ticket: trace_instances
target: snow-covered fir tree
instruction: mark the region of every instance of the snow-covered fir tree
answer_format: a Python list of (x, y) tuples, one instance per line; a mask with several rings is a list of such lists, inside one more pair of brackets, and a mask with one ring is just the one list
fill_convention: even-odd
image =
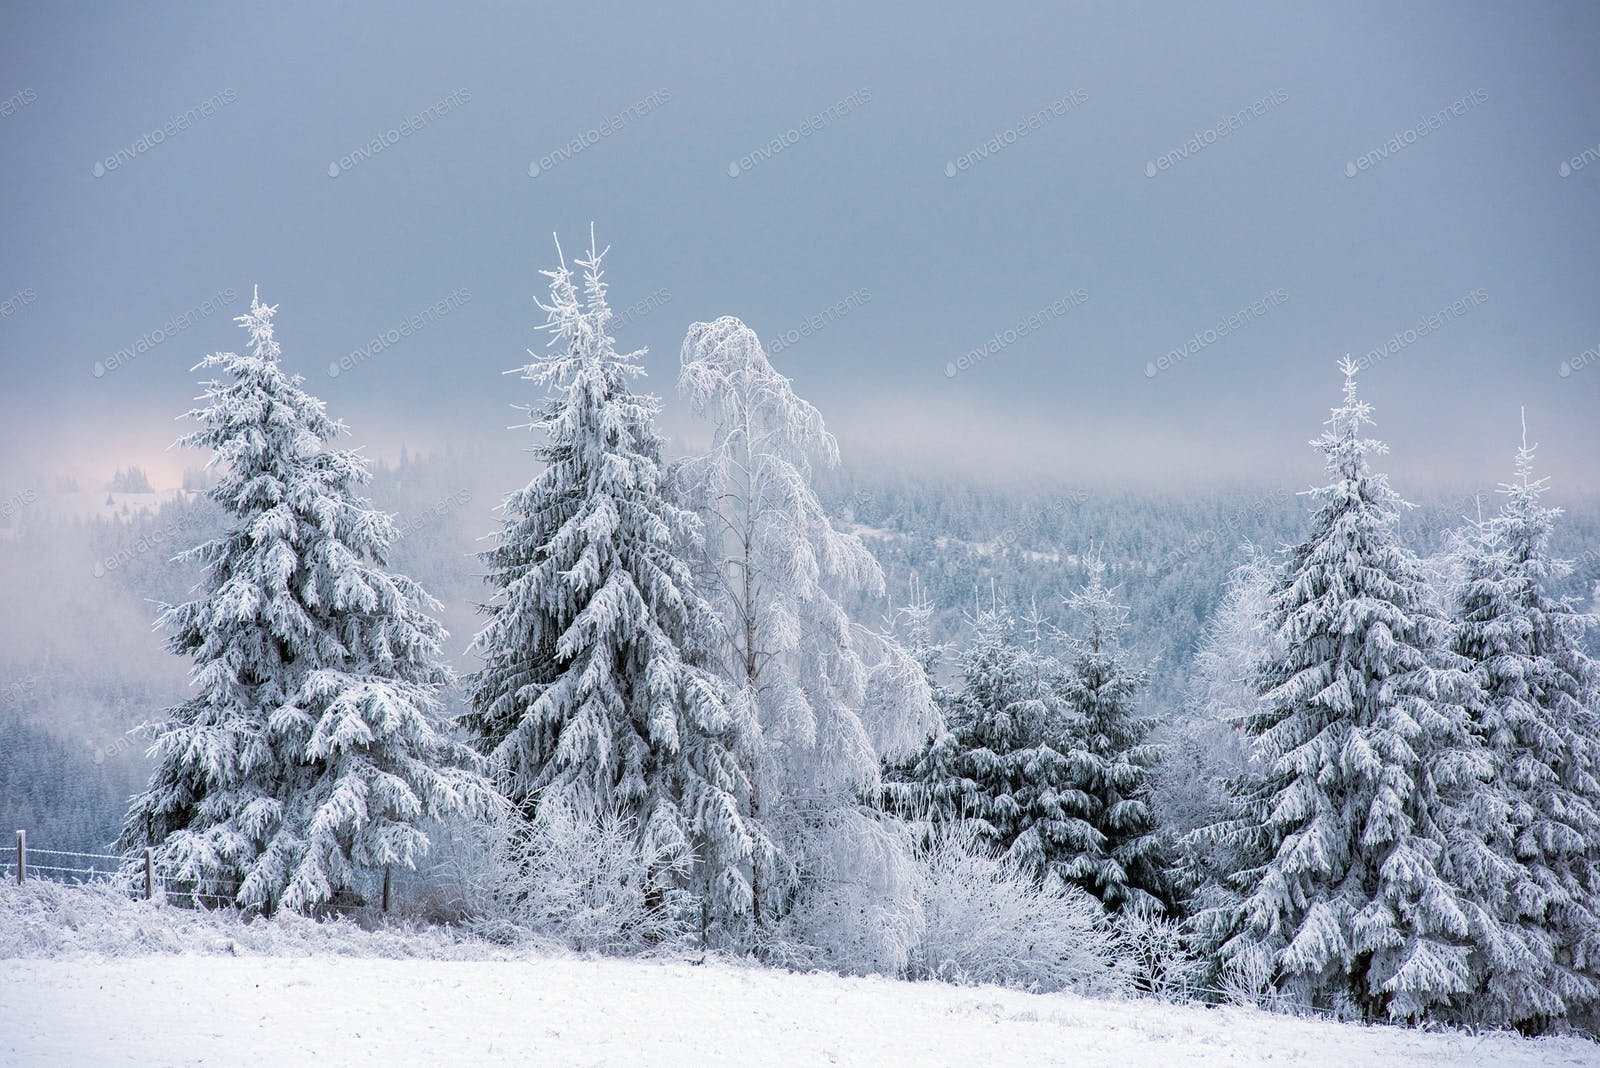
[(1138, 712), (1134, 700), (1147, 681), (1147, 672), (1128, 663), (1119, 643), (1128, 611), (1105, 585), (1105, 564), (1097, 556), (1088, 560), (1089, 582), (1071, 596), (1066, 606), (1078, 621), (1065, 666), (1062, 696), (1070, 717), (1072, 795), (1088, 799), (1081, 815), (1097, 833), (1093, 845), (1061, 865), (1062, 873), (1102, 901), (1109, 911), (1127, 909), (1146, 914), (1166, 911), (1172, 895), (1163, 871), (1165, 860), (1151, 805), (1152, 778), (1160, 753), (1148, 740), (1156, 721)]
[(1087, 754), (1077, 754), (1060, 664), (1046, 653), (1035, 651), (1019, 640), (1017, 622), (1009, 615), (993, 609), (980, 612), (974, 622), (972, 639), (958, 657), (959, 684), (947, 701), (947, 724), (920, 753), (893, 770), (884, 790), (889, 807), (910, 819), (967, 823), (985, 845), (1012, 858), (1038, 879), (1053, 873), (1064, 878), (1088, 877), (1096, 867), (1081, 858), (1105, 855), (1106, 839), (1089, 820), (1095, 800), (1080, 787), (1089, 777)]
[(958, 658), (960, 686), (945, 693), (946, 725), (913, 758), (891, 767), (883, 789), (888, 808), (912, 820), (965, 822), (984, 842), (1038, 878), (1055, 877), (1085, 889), (1112, 911), (1165, 912), (1169, 897), (1149, 794), (1157, 750), (1146, 742), (1154, 721), (1136, 712), (1133, 701), (1146, 675), (1127, 664), (1118, 644), (1126, 613), (1104, 584), (1104, 564), (1092, 559), (1089, 583), (1069, 598), (1068, 607), (1082, 623), (1065, 664), (1048, 652), (1046, 637), (1051, 631), (1035, 609), (1022, 624), (998, 609), (978, 613), (971, 642)]
[(1318, 503), (1309, 536), (1291, 550), (1274, 592), (1269, 619), (1282, 658), (1264, 664), (1256, 679), (1261, 705), (1242, 716), (1241, 725), (1254, 741), (1254, 763), (1237, 785), (1236, 814), (1216, 832), (1247, 864), (1227, 880), (1235, 895), (1200, 914), (1202, 924), (1217, 940), (1222, 968), (1236, 976), (1266, 976), (1280, 991), (1301, 1004), (1376, 1017), (1415, 1019), (1439, 1010), (1471, 988), (1469, 918), (1443, 871), (1446, 847), (1463, 841), (1461, 796), (1473, 796), (1489, 769), (1468, 728), (1476, 690), (1467, 674), (1448, 663), (1446, 623), (1431, 608), (1419, 562), (1397, 539), (1399, 497), (1369, 463), (1387, 447), (1362, 435), (1372, 409), (1356, 395), (1356, 364), (1344, 360), (1345, 398), (1314, 445), (1322, 452), (1332, 481), (1312, 493)]
[(770, 823), (787, 859), (757, 871), (756, 898), (762, 923), (792, 900), (803, 872), (829, 867), (828, 842), (871, 834), (871, 812), (860, 801), (877, 795), (881, 758), (909, 752), (925, 738), (936, 718), (924, 674), (896, 642), (853, 621), (841, 602), (850, 593), (882, 594), (885, 580), (875, 559), (856, 536), (836, 529), (812, 488), (813, 471), (838, 465), (838, 448), (816, 408), (796, 395), (789, 380), (771, 365), (754, 331), (734, 317), (691, 325), (683, 345), (679, 390), (712, 430), (709, 450), (677, 464), (674, 479), (683, 500), (703, 518), (702, 584), (722, 620), (718, 665), (756, 708), (764, 743), (747, 773), (753, 783), (752, 812)]
[(1511, 875), (1507, 917), (1523, 950), (1499, 968), (1485, 968), (1473, 993), (1479, 1014), (1493, 1022), (1537, 1031), (1555, 1019), (1588, 1011), (1600, 997), (1600, 699), (1600, 668), (1582, 650), (1583, 633), (1596, 622), (1569, 599), (1552, 595), (1550, 586), (1570, 572), (1571, 563), (1552, 557), (1549, 541), (1560, 510), (1542, 504), (1549, 480), (1533, 477), (1534, 452), (1525, 435), (1516, 458), (1516, 480), (1500, 487), (1505, 500), (1499, 514), (1471, 525), (1457, 541), (1453, 608), (1457, 623), (1454, 645), (1472, 664), (1486, 702), (1478, 729), (1493, 755), (1501, 833), (1491, 839), (1509, 858)]
[[(682, 554), (701, 537), (696, 517), (664, 497), (660, 439), (653, 426), (658, 400), (630, 390), (644, 352), (616, 352), (601, 259), (592, 238), (580, 285), (564, 262), (549, 272), (548, 352), (521, 369), (524, 378), (550, 393), (543, 406), (529, 409), (530, 427), (544, 436), (532, 450), (545, 467), (526, 487), (508, 496), (496, 545), (483, 556), (495, 597), (475, 644), (485, 663), (471, 681), (472, 710), (464, 720), (501, 775), (506, 795), (528, 813), (555, 796), (581, 814), (631, 818), (641, 830), (641, 855), (660, 859), (653, 874), (662, 893), (691, 890), (710, 920), (734, 924), (752, 911), (751, 873), (772, 864), (772, 846), (751, 810), (749, 766), (759, 736), (751, 706), (742, 689), (728, 684), (715, 670), (717, 622)], [(674, 885), (692, 860), (692, 885)]]
[(424, 822), (482, 814), (494, 798), (470, 750), (450, 738), (441, 711), (441, 692), (451, 679), (440, 654), (445, 631), (428, 613), (439, 607), (417, 584), (384, 568), (384, 553), (396, 535), (393, 522), (355, 492), (369, 477), (364, 458), (329, 446), (345, 429), (280, 366), (271, 307), (256, 299), (239, 321), (251, 336), (250, 352), (213, 354), (198, 366), (220, 370), (227, 377), (209, 382), (190, 416), (202, 424), (178, 444), (210, 450), (218, 479), (207, 492), (229, 521), (226, 533), (189, 551), (206, 569), (200, 597), (161, 612), (171, 651), (193, 658), (194, 696), (169, 711), (170, 720), (156, 728), (149, 789), (133, 798), (118, 846), (126, 851), (150, 846), (168, 888), (208, 905), (224, 900), (253, 911), (312, 911), (353, 887), (360, 872), (387, 866), (413, 867), (430, 849)]

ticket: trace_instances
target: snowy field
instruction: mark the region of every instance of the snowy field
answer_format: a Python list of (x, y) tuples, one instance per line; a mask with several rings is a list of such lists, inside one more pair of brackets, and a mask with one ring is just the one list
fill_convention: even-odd
[(992, 1066), (1365, 1065), (1600, 1066), (1600, 1046), (1576, 1040), (1427, 1033), (1284, 1018), (1250, 1010), (1169, 1006), (1151, 1002), (1096, 1002), (1064, 994), (1032, 995), (1007, 990), (790, 973), (724, 964), (550, 957), (519, 960), (455, 960), (167, 955), (112, 958), (8, 959), (0, 963), (0, 1062), (9, 1065), (735, 1065)]
[(1213, 1065), (1394, 1066), (1600, 1066), (1600, 1044), (1569, 1038), (1538, 1039), (1339, 1024), (1232, 1007), (1215, 1009), (1145, 1000), (1094, 1000), (1067, 993), (1036, 995), (1006, 989), (791, 972), (717, 959), (701, 964), (685, 954), (639, 959), (586, 957), (530, 945), (502, 946), (453, 927), (393, 924), (369, 931), (349, 922), (322, 923), (292, 915), (247, 922), (231, 911), (203, 912), (132, 900), (113, 890), (31, 882), (24, 888), (0, 884), (0, 1066), (153, 1065), (449, 1065), (918, 1066), (1160, 1066)]

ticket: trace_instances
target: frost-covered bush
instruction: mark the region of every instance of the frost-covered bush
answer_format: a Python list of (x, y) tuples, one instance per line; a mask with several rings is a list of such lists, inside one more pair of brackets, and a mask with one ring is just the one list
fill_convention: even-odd
[(570, 804), (551, 802), (540, 806), (538, 816), (529, 822), (510, 810), (483, 826), (483, 851), (477, 860), (458, 863), (457, 872), (470, 927), (487, 938), (510, 943), (551, 941), (577, 951), (627, 954), (682, 941), (695, 932), (698, 916), (692, 899), (681, 891), (653, 889), (648, 873), (660, 871), (672, 858), (647, 854), (633, 819), (610, 814), (595, 816), (582, 813)]
[(1117, 944), (1131, 970), (1133, 984), (1137, 990), (1163, 1001), (1176, 1002), (1191, 1000), (1198, 996), (1207, 971), (1207, 962), (1193, 951), (1191, 933), (1183, 922), (1163, 916), (1127, 911), (1114, 918)]
[(993, 855), (971, 830), (957, 826), (937, 830), (917, 857), (917, 888), (923, 923), (921, 938), (911, 952), (907, 973), (911, 978), (930, 978), (965, 984), (991, 983), (1042, 992), (1067, 989), (1088, 996), (1120, 996), (1131, 992), (1133, 973), (1117, 936), (1099, 902), (1085, 892), (1053, 878), (1042, 882), (1023, 871), (1014, 860)]
[(826, 805), (807, 820), (792, 819), (776, 825), (788, 841), (797, 844), (799, 867), (803, 874), (790, 909), (757, 948), (769, 962), (802, 969), (820, 968), (845, 974), (903, 975), (922, 930), (917, 868), (908, 837), (899, 821), (875, 818), (856, 808)]
[(1218, 992), (1227, 1004), (1257, 1008), (1274, 1012), (1302, 1012), (1304, 1008), (1278, 988), (1271, 963), (1258, 956), (1241, 959), (1220, 971)]
[[(934, 826), (860, 817), (845, 818), (838, 809), (801, 833), (790, 827), (785, 837), (808, 844), (800, 867), (806, 872), (792, 905), (762, 949), (768, 962), (799, 968), (821, 968), (847, 974), (882, 974), (963, 984), (993, 984), (1040, 992), (1068, 990), (1090, 996), (1124, 996), (1140, 988), (1173, 994), (1182, 983), (1177, 950), (1159, 944), (1168, 927), (1139, 927), (1136, 941), (1123, 933), (1091, 895), (1054, 877), (1040, 880), (1011, 856), (997, 854), (969, 824), (953, 823)], [(1146, 955), (1136, 960), (1135, 945)]]
[(72, 886), (33, 880), (22, 887), (0, 884), (0, 959), (53, 957), (87, 954), (100, 956), (199, 955), (298, 956), (320, 955), (454, 960), (501, 958), (507, 951), (457, 928), (418, 924), (410, 921), (364, 915), (372, 930), (348, 918), (317, 920), (285, 910), (270, 918), (244, 914), (235, 909), (178, 908), (158, 901), (138, 900), (113, 885)]

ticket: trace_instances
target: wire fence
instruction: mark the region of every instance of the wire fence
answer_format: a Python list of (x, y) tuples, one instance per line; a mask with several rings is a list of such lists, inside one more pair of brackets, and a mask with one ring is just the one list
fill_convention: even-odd
[[(58, 850), (35, 847), (28, 843), (26, 831), (18, 829), (15, 852), (8, 852), (0, 862), (0, 881), (22, 885), (31, 880), (76, 886), (105, 885), (126, 891), (132, 896), (211, 908), (235, 908), (239, 903), (229, 895), (198, 891), (182, 886), (180, 880), (169, 880), (157, 869), (151, 849), (124, 855)], [(388, 915), (391, 911), (391, 873), (384, 869), (381, 904), (373, 905), (355, 901), (334, 903), (327, 911), (337, 914)]]
[[(111, 880), (123, 867), (124, 857), (116, 855), (45, 849), (26, 846), (23, 839), (19, 838), (19, 855), (11, 856), (0, 866), (0, 876), (8, 880), (16, 880), (20, 862), (25, 876), (67, 883), (84, 884)], [(36, 857), (50, 858), (40, 862)]]

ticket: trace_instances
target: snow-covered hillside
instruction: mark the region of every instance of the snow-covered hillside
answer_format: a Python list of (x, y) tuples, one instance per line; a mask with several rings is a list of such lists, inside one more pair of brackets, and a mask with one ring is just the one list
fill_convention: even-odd
[(111, 889), (72, 889), (36, 882), (23, 889), (0, 885), (0, 1065), (63, 1065), (711, 1065), (1017, 1066), (1360, 1065), (1541, 1066), (1600, 1065), (1600, 1044), (1572, 1038), (1540, 1039), (1360, 1026), (1274, 1015), (1251, 1009), (1168, 1005), (1152, 1000), (1097, 1001), (1070, 994), (1033, 995), (1006, 989), (805, 974), (681, 954), (653, 959), (590, 958), (493, 944), (451, 927), (362, 929), (292, 916), (245, 922), (233, 911), (200, 912), (129, 900)]
[(1032, 995), (1006, 990), (789, 973), (723, 964), (554, 957), (512, 961), (451, 961), (300, 957), (169, 956), (105, 958), (0, 961), (0, 1060), (9, 1065), (119, 1064), (340, 1065), (814, 1065), (1173, 1066), (1182, 1065), (1477, 1065), (1502, 1067), (1600, 1064), (1600, 1046), (1572, 1040), (1424, 1033), (1389, 1027), (1366, 1028), (1273, 1016), (1251, 1010), (1167, 1006), (1152, 1002), (1096, 1002), (1068, 995)]

